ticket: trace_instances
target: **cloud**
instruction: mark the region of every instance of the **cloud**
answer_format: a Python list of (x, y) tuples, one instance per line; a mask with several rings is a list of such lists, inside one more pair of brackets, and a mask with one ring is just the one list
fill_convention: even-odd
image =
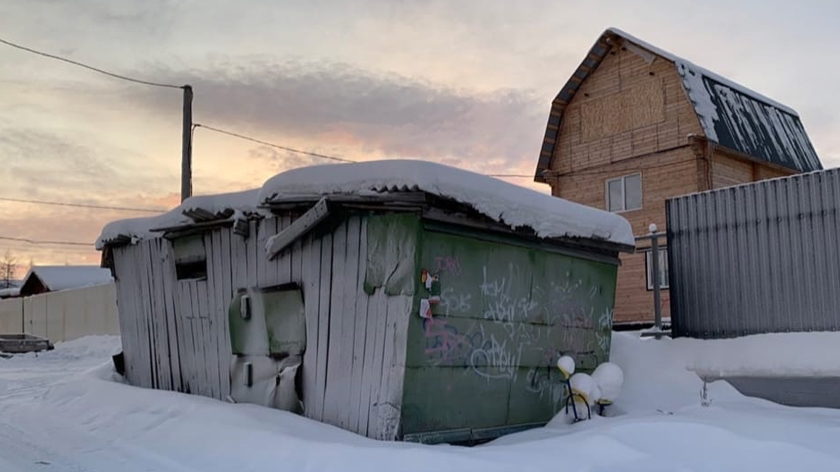
[[(97, 140), (55, 130), (13, 127), (3, 128), (0, 134), (0, 151), (4, 157), (4, 172), (0, 179), (4, 191), (3, 196), (19, 198), (36, 198), (80, 202), (79, 198), (85, 198), (87, 203), (121, 205), (138, 200), (145, 200), (149, 194), (164, 193), (173, 187), (168, 183), (177, 179), (164, 169), (150, 168), (145, 165), (146, 157), (135, 152), (108, 146)], [(82, 144), (86, 142), (98, 142), (96, 147)], [(66, 195), (74, 195), (70, 200)]]
[[(410, 157), (455, 163), (468, 167), (508, 171), (513, 167), (531, 168), (535, 165), (549, 102), (526, 90), (505, 89), (487, 93), (480, 93), (393, 74), (380, 74), (358, 69), (345, 64), (288, 62), (279, 65), (256, 57), (243, 62), (219, 60), (200, 70), (178, 73), (164, 67), (148, 74), (166, 82), (190, 83), (195, 89), (194, 116), (195, 121), (274, 139), (292, 140), (319, 149), (335, 150), (345, 155), (379, 157)], [(172, 97), (128, 87), (129, 99), (140, 105), (168, 112), (172, 111)], [(256, 150), (257, 158), (267, 151)]]

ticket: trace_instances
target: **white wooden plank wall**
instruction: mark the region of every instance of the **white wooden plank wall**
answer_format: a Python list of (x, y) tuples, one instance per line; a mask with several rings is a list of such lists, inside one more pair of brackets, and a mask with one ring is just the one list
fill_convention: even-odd
[(146, 273), (149, 278), (152, 321), (154, 326), (155, 335), (152, 340), (158, 369), (157, 384), (160, 389), (173, 390), (173, 381), (169, 339), (169, 333), (166, 312), (166, 303), (162, 283), (162, 266), (159, 253), (159, 241), (153, 240), (146, 245), (147, 255)]
[(383, 374), (380, 385), (380, 393), (378, 403), (378, 434), (374, 433), (371, 437), (386, 440), (392, 440), (396, 438), (401, 417), (401, 407), (405, 362), (408, 323), (413, 300), (411, 296), (401, 295), (386, 297), (387, 309), (385, 344), (383, 358)]
[(365, 294), (363, 289), (366, 270), (367, 246), (366, 230), (367, 220), (361, 218), (359, 228), (359, 242), (356, 258), (355, 293), (350, 302), (355, 304), (353, 312), (346, 313), (354, 319), (353, 346), (351, 376), (352, 382), (348, 410), (350, 414), (350, 422), (348, 429), (358, 432), (367, 429), (367, 419), (368, 411), (367, 404), (361, 405), (363, 391), (366, 387), (364, 383), (365, 353), (368, 341), (367, 334), (368, 304), (370, 297)]
[(370, 297), (363, 292), (367, 255), (366, 220), (355, 215), (337, 227), (332, 234), (307, 236), (271, 262), (265, 256), (264, 247), (267, 239), (292, 224), (290, 216), (250, 223), (250, 235), (246, 240), (226, 228), (212, 230), (204, 235), (208, 266), (207, 281), (176, 280), (171, 242), (157, 239), (114, 250), (118, 274), (117, 288), (120, 306), (120, 321), (128, 380), (133, 384), (177, 390), (223, 399), (229, 395), (231, 358), (228, 319), (228, 305), (238, 290), (297, 282), (304, 294), (307, 344), (301, 375), (306, 416), (379, 439), (394, 439), (399, 423), (407, 328), (412, 302), (412, 296), (387, 297), (380, 288)]
[(170, 264), (172, 257), (169, 246), (164, 240), (159, 239), (154, 241), (156, 269), (155, 273), (156, 289), (163, 301), (160, 314), (165, 316), (169, 361), (172, 380), (172, 389), (178, 391), (184, 391), (185, 384), (182, 377), (178, 328), (175, 292), (176, 287), (174, 266)]
[(327, 368), (327, 360), (329, 352), (330, 317), (332, 285), (332, 267), (334, 238), (332, 234), (326, 234), (321, 239), (320, 269), (318, 275), (320, 282), (318, 322), (318, 348), (316, 369), (316, 386), (314, 403), (318, 409), (314, 418), (320, 421), (324, 418), (326, 394)]
[(142, 367), (140, 374), (141, 386), (148, 388), (153, 388), (153, 380), (154, 370), (151, 359), (151, 342), (149, 334), (148, 317), (145, 306), (145, 292), (147, 284), (144, 284), (146, 278), (143, 251), (145, 242), (137, 245), (137, 250), (133, 251), (133, 262), (135, 282), (138, 289), (134, 294), (134, 305), (137, 315), (137, 324), (139, 336), (139, 340), (140, 364)]
[(115, 282), (117, 293), (117, 302), (119, 313), (119, 322), (122, 348), (124, 355), (125, 378), (132, 384), (137, 384), (136, 372), (138, 355), (136, 345), (137, 333), (135, 323), (136, 314), (131, 305), (130, 296), (135, 289), (130, 280), (128, 267), (130, 267), (128, 260), (130, 252), (134, 248), (121, 248), (113, 248), (114, 263), (117, 268), (117, 276)]
[(302, 245), (302, 262), (301, 275), (303, 283), (304, 308), (305, 312), (307, 344), (301, 369), (302, 383), (302, 396), (305, 402), (304, 415), (314, 419), (322, 410), (323, 396), (317, 393), (321, 392), (317, 388), (317, 372), (319, 345), (319, 315), (321, 279), (320, 275), (321, 255), (321, 238), (316, 239), (310, 234)]
[(341, 341), (340, 337), (342, 326), (345, 277), (343, 269), (345, 258), (347, 235), (347, 222), (343, 222), (333, 233), (332, 258), (332, 266), (329, 272), (332, 279), (330, 298), (330, 309), (328, 315), (329, 319), (327, 339), (326, 381), (325, 386), (324, 412), (321, 420), (339, 427), (339, 401), (346, 386), (339, 383), (341, 359)]
[[(358, 255), (360, 235), (359, 230), (359, 217), (350, 217), (347, 222), (347, 233), (346, 244), (343, 256), (343, 266), (337, 271), (342, 279), (343, 291), (341, 295), (339, 312), (333, 310), (333, 314), (339, 315), (341, 330), (333, 339), (340, 341), (338, 362), (339, 366), (338, 377), (334, 379), (338, 386), (337, 391), (341, 393), (335, 404), (339, 411), (338, 423), (340, 427), (352, 430), (352, 418), (350, 405), (355, 385), (352, 367), (355, 348), (354, 344), (356, 313), (356, 300), (358, 296), (358, 273), (359, 259)], [(356, 417), (359, 409), (356, 408)], [(328, 379), (328, 383), (333, 379)]]
[[(214, 285), (214, 288), (223, 301), (228, 304), (232, 299), (235, 292), (235, 288), (232, 282), (233, 278), (231, 237), (232, 231), (219, 230), (219, 234), (221, 251), (219, 256), (222, 262), (220, 266), (221, 276), (221, 287)], [(217, 332), (219, 346), (218, 347), (220, 359), (220, 372), (222, 372), (222, 383), (221, 388), (223, 398), (227, 398), (230, 393), (230, 376), (231, 350), (228, 317), (228, 306), (223, 303), (222, 308), (223, 312), (222, 317), (222, 322)], [(236, 238), (241, 239), (241, 237), (233, 235)]]

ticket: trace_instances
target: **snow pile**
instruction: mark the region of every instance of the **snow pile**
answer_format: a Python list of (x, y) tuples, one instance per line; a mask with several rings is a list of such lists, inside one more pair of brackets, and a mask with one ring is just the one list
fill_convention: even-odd
[(623, 372), (619, 366), (613, 363), (607, 362), (598, 366), (595, 370), (592, 375), (593, 380), (599, 388), (599, 395), (596, 401), (606, 401), (611, 403), (616, 401), (620, 395), (624, 380)]
[(533, 229), (540, 238), (572, 237), (601, 239), (633, 247), (635, 242), (629, 222), (621, 216), (554, 197), (496, 179), (460, 169), (430, 162), (410, 160), (385, 160), (360, 163), (314, 166), (287, 171), (268, 180), (260, 191), (260, 200), (270, 202), (276, 198), (302, 197), (307, 198), (333, 194), (373, 194), (385, 192), (421, 191), (468, 205), (485, 216), (514, 228), (527, 227)]
[(715, 378), (727, 376), (762, 376), (795, 377), (817, 376), (828, 377), (840, 377), (840, 363), (836, 362), (840, 354), (840, 332), (816, 332), (812, 333), (782, 333), (762, 334), (730, 339), (704, 340), (681, 338), (670, 341), (689, 357), (686, 361), (687, 368), (704, 377)]
[(31, 277), (36, 277), (51, 291), (57, 291), (82, 288), (87, 287), (106, 284), (113, 281), (110, 270), (101, 268), (98, 266), (37, 266), (31, 268), (24, 279), (25, 286)]
[(472, 448), (379, 442), (281, 411), (246, 404), (230, 404), (196, 396), (139, 388), (111, 381), (117, 377), (108, 359), (119, 338), (91, 337), (57, 345), (52, 353), (0, 359), (0, 470), (7, 471), (145, 471), (313, 470), (324, 471), (495, 471), (520, 470), (654, 471), (840, 470), (840, 451), (835, 444), (840, 425), (840, 414), (837, 410), (788, 408), (744, 397), (718, 381), (710, 385), (711, 406), (700, 406), (701, 380), (685, 368), (695, 353), (683, 340), (642, 340), (633, 333), (615, 333), (612, 360), (627, 374), (623, 392), (614, 409), (622, 408), (624, 414), (570, 425), (558, 424), (504, 437), (483, 446)]
[(460, 169), (430, 162), (411, 160), (385, 160), (357, 163), (313, 166), (286, 171), (268, 180), (261, 189), (222, 195), (193, 197), (174, 209), (158, 217), (140, 218), (117, 221), (106, 225), (96, 243), (97, 250), (121, 236), (136, 240), (154, 237), (156, 229), (187, 224), (193, 221), (184, 214), (194, 209), (216, 214), (234, 209), (238, 214), (260, 212), (259, 205), (280, 198), (295, 198), (316, 200), (325, 195), (373, 195), (384, 192), (421, 191), (468, 205), (485, 216), (516, 229), (522, 227), (531, 228), (541, 238), (571, 237), (603, 240), (627, 246), (634, 246), (635, 242), (630, 223), (621, 216), (554, 197), (496, 179)]
[(584, 397), (582, 398), (575, 398), (575, 401), (588, 402), (590, 406), (594, 405), (597, 402), (600, 392), (597, 385), (590, 375), (583, 373), (575, 373), (570, 379), (569, 383), (572, 390), (575, 394)]
[(258, 209), (258, 189), (245, 191), (222, 194), (190, 197), (177, 207), (159, 216), (135, 218), (119, 220), (106, 224), (96, 242), (96, 248), (101, 251), (107, 243), (126, 236), (134, 241), (160, 236), (154, 230), (170, 227), (175, 227), (190, 224), (194, 222), (186, 213), (198, 210), (216, 215), (221, 215), (227, 212), (233, 212), (231, 219), (254, 213), (267, 214)]
[(574, 359), (567, 355), (559, 358), (557, 362), (557, 366), (566, 377), (568, 377), (574, 374), (576, 365)]
[(23, 353), (12, 356), (10, 362), (27, 362), (37, 358), (40, 363), (57, 363), (88, 359), (106, 359), (122, 350), (120, 336), (106, 335), (91, 335), (69, 341), (56, 343), (55, 349), (47, 351)]

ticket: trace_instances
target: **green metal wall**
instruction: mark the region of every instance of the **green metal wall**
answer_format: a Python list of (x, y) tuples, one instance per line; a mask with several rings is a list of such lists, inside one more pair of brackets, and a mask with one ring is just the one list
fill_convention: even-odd
[(589, 370), (608, 359), (617, 267), (608, 263), (592, 261), (519, 245), (512, 238), (509, 243), (480, 240), (468, 234), (459, 235), (427, 230), (422, 234), (420, 268), (439, 276), (440, 304), (434, 305), (432, 318), (424, 319), (418, 315), (420, 299), (432, 295), (417, 277), (415, 308), (409, 323), (403, 396), (402, 433), (410, 436), (418, 433), (487, 428), (502, 430), (511, 426), (547, 422), (561, 408), (563, 392), (555, 362), (563, 354), (573, 355), (582, 370)]

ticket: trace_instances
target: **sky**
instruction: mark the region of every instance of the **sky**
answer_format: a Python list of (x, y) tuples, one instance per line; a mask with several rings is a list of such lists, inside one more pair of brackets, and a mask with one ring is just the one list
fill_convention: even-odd
[[(436, 161), (484, 173), (533, 174), (552, 99), (605, 28), (616, 27), (797, 109), (825, 168), (840, 166), (840, 93), (840, 59), (823, 51), (840, 15), (840, 3), (829, 1), (596, 1), (435, 1), (429, 0), (357, 1), (75, 0), (0, 0), (0, 38), (142, 80), (194, 86), (194, 121), (291, 147), (356, 160), (411, 158)], [(181, 91), (123, 81), (0, 45), (0, 197), (149, 209), (169, 209), (180, 201)], [(105, 222), (149, 213), (25, 204), (0, 200), (0, 237), (91, 243), (90, 246), (49, 245), (0, 240), (0, 258), (8, 250), (24, 271), (31, 264), (97, 264), (100, 256), (91, 246)], [(194, 193), (209, 194), (259, 187), (268, 177), (289, 168), (326, 162), (197, 128), (193, 145)], [(548, 188), (522, 177), (510, 181), (547, 192)]]

